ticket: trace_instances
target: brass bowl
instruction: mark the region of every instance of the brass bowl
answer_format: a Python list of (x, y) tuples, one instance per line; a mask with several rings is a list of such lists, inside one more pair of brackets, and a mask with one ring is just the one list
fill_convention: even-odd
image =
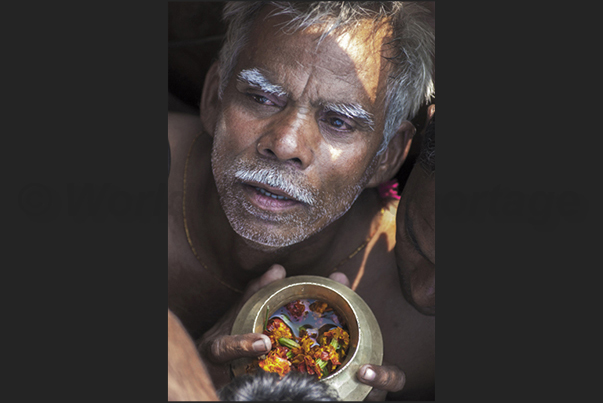
[[(270, 284), (262, 288), (247, 301), (239, 313), (234, 323), (231, 334), (262, 333), (267, 310), (270, 317), (281, 307), (300, 298), (317, 299), (327, 302), (331, 306), (343, 317), (347, 325), (350, 336), (350, 343), (346, 357), (339, 368), (331, 374), (319, 380), (330, 385), (336, 389), (341, 400), (348, 401), (362, 401), (373, 388), (357, 381), (356, 374), (360, 366), (366, 364), (382, 365), (383, 347), (382, 335), (377, 320), (368, 305), (351, 289), (333, 280), (324, 277), (314, 276), (293, 276)], [(253, 361), (248, 358), (241, 358), (233, 362), (231, 366), (234, 376), (245, 375), (247, 366)]]

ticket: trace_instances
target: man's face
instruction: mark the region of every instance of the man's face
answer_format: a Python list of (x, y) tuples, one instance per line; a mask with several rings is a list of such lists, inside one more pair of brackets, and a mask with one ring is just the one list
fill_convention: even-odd
[(248, 43), (243, 50), (223, 96), (214, 136), (212, 166), (222, 206), (234, 230), (260, 248), (284, 247), (301, 241), (316, 233), (345, 213), (350, 207), (369, 181), (377, 161), (375, 155), (382, 141), (385, 83), (388, 71), (382, 53), (382, 45), (389, 35), (384, 26), (374, 33), (368, 23), (351, 32), (328, 36), (317, 46), (321, 30), (313, 29), (286, 35), (275, 25), (287, 21), (284, 17), (263, 18), (268, 14), (266, 9), (257, 17)]
[(404, 295), (413, 305), (416, 309), (425, 314), (435, 314), (435, 172), (429, 175), (418, 163), (413, 169), (404, 187), (398, 209), (399, 219), (397, 223), (397, 243), (401, 243), (402, 248), (396, 248), (399, 270), (402, 278)]

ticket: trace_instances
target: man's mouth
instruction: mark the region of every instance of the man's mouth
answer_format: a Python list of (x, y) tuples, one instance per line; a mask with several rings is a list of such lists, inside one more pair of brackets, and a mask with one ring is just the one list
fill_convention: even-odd
[(254, 183), (243, 183), (245, 192), (246, 192), (252, 204), (261, 209), (276, 212), (283, 211), (302, 204), (303, 203), (295, 199), (290, 195), (279, 189), (268, 186), (264, 184)]
[(274, 193), (272, 193), (264, 189), (259, 187), (255, 187), (256, 190), (262, 194), (263, 194), (266, 196), (271, 197), (278, 200), (293, 200), (289, 198), (281, 195), (278, 195)]
[(298, 173), (280, 171), (272, 168), (254, 169), (238, 169), (234, 175), (240, 185), (242, 185), (249, 196), (253, 196), (270, 201), (303, 205), (311, 207), (315, 205), (315, 197), (313, 194), (313, 190), (309, 185), (305, 185), (306, 179), (304, 176)]

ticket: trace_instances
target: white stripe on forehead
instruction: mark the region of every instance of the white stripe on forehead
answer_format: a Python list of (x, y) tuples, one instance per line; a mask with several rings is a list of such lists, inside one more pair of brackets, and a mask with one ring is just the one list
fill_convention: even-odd
[(374, 130), (374, 122), (372, 114), (368, 112), (357, 103), (350, 104), (338, 103), (332, 103), (328, 102), (323, 104), (324, 108), (348, 117), (352, 119), (357, 119), (362, 121), (369, 126), (371, 130)]
[(286, 96), (287, 94), (285, 90), (281, 87), (270, 82), (256, 67), (252, 69), (246, 69), (241, 71), (238, 76), (238, 79), (245, 82), (258, 87), (265, 92), (279, 96)]

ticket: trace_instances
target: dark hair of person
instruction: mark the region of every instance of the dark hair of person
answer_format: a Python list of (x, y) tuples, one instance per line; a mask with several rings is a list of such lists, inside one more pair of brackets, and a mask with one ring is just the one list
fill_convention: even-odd
[(317, 380), (312, 376), (297, 372), (290, 372), (281, 379), (279, 375), (275, 373), (271, 373), (260, 370), (255, 374), (244, 375), (236, 377), (228, 384), (218, 391), (219, 398), (223, 401), (337, 401), (339, 397), (337, 393), (332, 387), (325, 383)]

